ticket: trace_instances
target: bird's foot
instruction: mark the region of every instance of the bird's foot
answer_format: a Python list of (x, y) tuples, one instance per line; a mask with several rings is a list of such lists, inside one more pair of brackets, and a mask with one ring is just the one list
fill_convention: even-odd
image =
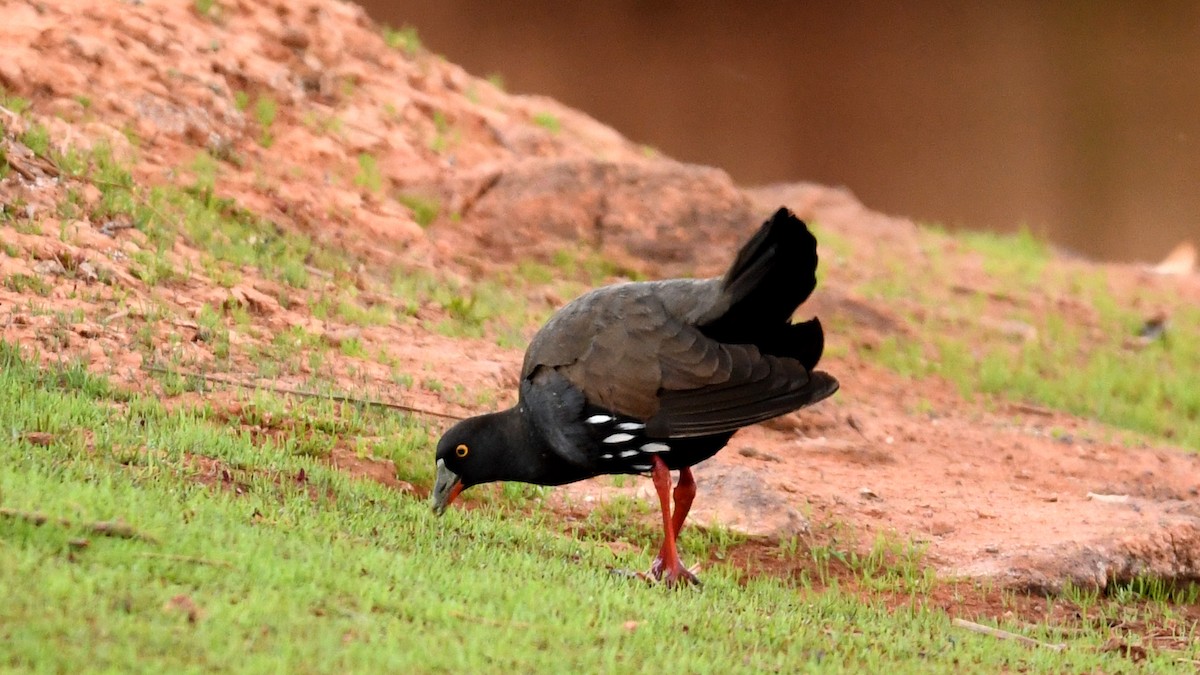
[(685, 567), (678, 558), (674, 559), (673, 564), (666, 561), (660, 556), (654, 560), (646, 576), (654, 580), (664, 583), (669, 587), (675, 587), (685, 585), (693, 585), (698, 586), (702, 585), (696, 574), (699, 568), (698, 564), (690, 568)]
[(644, 572), (622, 568), (609, 567), (609, 572), (615, 575), (640, 580), (651, 584), (656, 583), (664, 583), (669, 587), (688, 585), (702, 586), (696, 574), (700, 568), (698, 564), (686, 569), (680, 562), (673, 566), (665, 566), (661, 558), (656, 558), (650, 570)]

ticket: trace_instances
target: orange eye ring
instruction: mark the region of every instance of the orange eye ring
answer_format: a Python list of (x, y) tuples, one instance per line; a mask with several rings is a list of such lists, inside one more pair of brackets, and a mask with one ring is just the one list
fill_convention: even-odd
[(459, 444), (455, 449), (455, 453), (457, 457), (461, 458), (465, 458), (469, 453), (469, 449), (467, 445), (463, 444)]

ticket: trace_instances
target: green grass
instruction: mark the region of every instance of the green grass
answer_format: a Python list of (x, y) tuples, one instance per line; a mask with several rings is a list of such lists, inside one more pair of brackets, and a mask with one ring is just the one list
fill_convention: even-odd
[(426, 227), (433, 223), (439, 215), (441, 210), (441, 204), (437, 199), (415, 194), (400, 194), (395, 198), (410, 210), (416, 223), (422, 227)]
[(16, 115), (20, 116), (32, 108), (32, 104), (30, 100), (16, 95), (11, 94), (0, 85), (0, 106)]
[(469, 284), (433, 273), (409, 270), (396, 272), (391, 285), (391, 293), (402, 305), (401, 311), (406, 315), (415, 317), (421, 314), (421, 308), (431, 305), (439, 310), (441, 318), (424, 320), (424, 327), (447, 337), (492, 338), (501, 346), (523, 348), (527, 339), (549, 316), (552, 309), (547, 303), (530, 301), (528, 284), (519, 278), (500, 278), (480, 280)]
[(396, 315), (389, 307), (382, 305), (366, 306), (355, 299), (352, 290), (345, 290), (341, 292), (335, 308), (333, 314), (346, 323), (362, 326), (385, 326), (395, 323)]
[[(93, 184), (100, 192), (100, 200), (90, 207), (89, 219), (94, 223), (127, 222), (146, 234), (148, 245), (134, 256), (133, 273), (151, 286), (183, 278), (188, 271), (175, 268), (168, 256), (176, 237), (182, 236), (205, 253), (205, 268), (221, 284), (232, 285), (241, 266), (255, 266), (266, 276), (296, 288), (308, 287), (310, 267), (331, 271), (345, 270), (348, 264), (345, 256), (329, 248), (316, 246), (308, 236), (287, 231), (241, 207), (235, 200), (218, 196), (216, 189), (221, 164), (206, 152), (199, 152), (185, 169), (195, 178), (191, 186), (163, 184), (145, 188), (135, 182), (127, 160), (117, 158), (107, 144), (99, 143), (85, 153), (69, 148), (61, 152), (51, 151), (47, 140), (45, 155), (76, 180)], [(68, 189), (57, 211), (73, 213), (83, 208), (74, 192)]]
[(278, 114), (278, 106), (274, 99), (269, 96), (261, 96), (256, 100), (254, 110), (255, 119), (258, 123), (260, 129), (259, 144), (265, 148), (269, 148), (273, 144), (274, 136), (270, 130)]
[(184, 281), (188, 277), (175, 269), (174, 265), (166, 258), (164, 248), (156, 251), (138, 251), (132, 254), (129, 270), (132, 275), (152, 287)]
[(360, 153), (357, 159), (359, 168), (353, 180), (355, 185), (368, 191), (378, 193), (383, 189), (383, 178), (376, 159), (374, 156), (366, 153)]
[(22, 133), (20, 139), (23, 144), (36, 154), (46, 156), (49, 154), (51, 141), (48, 130), (44, 125), (33, 123), (28, 125), (27, 129)]
[(612, 263), (593, 251), (580, 248), (559, 250), (545, 263), (524, 260), (513, 269), (469, 282), (445, 275), (417, 270), (397, 270), (392, 277), (391, 293), (401, 304), (401, 313), (417, 317), (424, 306), (433, 305), (443, 314), (438, 320), (426, 322), (426, 328), (448, 337), (490, 338), (503, 347), (525, 348), (527, 341), (561, 303), (572, 299), (591, 287), (625, 279), (637, 280), (644, 278), (637, 272)]
[[(884, 261), (876, 265), (884, 271), (858, 284), (858, 292), (896, 314), (911, 334), (886, 336), (872, 349), (858, 349), (858, 354), (910, 377), (939, 376), (955, 384), (966, 398), (982, 396), (1035, 403), (1200, 449), (1200, 388), (1193, 386), (1194, 374), (1200, 370), (1200, 308), (1179, 305), (1166, 281), (1157, 287), (1149, 282), (1129, 296), (1116, 293), (1103, 270), (1050, 263), (1052, 254), (1047, 245), (1025, 231), (1015, 235), (969, 234), (952, 238), (934, 229), (922, 233), (927, 264), (921, 269)], [(1136, 334), (1152, 307), (1175, 307), (1166, 338), (1138, 344)], [(978, 265), (988, 277), (980, 288), (952, 291), (945, 280), (971, 277), (958, 265)], [(980, 321), (983, 316), (1022, 327), (1032, 339), (1006, 334)], [(831, 335), (853, 329), (848, 325), (834, 325)], [(947, 260), (946, 249), (956, 250), (954, 262)]]
[(255, 266), (269, 278), (279, 280), (294, 288), (306, 288), (309, 282), (308, 266), (340, 268), (342, 263), (329, 250), (317, 248), (308, 237), (286, 231), (242, 208), (234, 200), (218, 197), (210, 190), (201, 187), (180, 189), (167, 186), (151, 193), (155, 203), (163, 205), (160, 211), (176, 215), (177, 219), (169, 222), (167, 228), (173, 225), (195, 245), (217, 261), (230, 264), (235, 268), (245, 265)]
[(195, 179), (194, 185), (198, 190), (211, 192), (216, 189), (217, 179), (220, 169), (220, 163), (205, 150), (201, 150), (196, 155), (189, 167)]
[(533, 122), (537, 125), (545, 129), (551, 133), (558, 133), (561, 129), (561, 122), (559, 118), (553, 114), (548, 112), (542, 112), (533, 115)]
[[(1099, 649), (1108, 635), (1098, 628), (1070, 637), (1065, 652), (1039, 650), (958, 631), (941, 610), (925, 608), (918, 593), (892, 611), (882, 600), (765, 577), (748, 577), (724, 563), (707, 567), (703, 590), (671, 591), (607, 573), (607, 566), (642, 567), (649, 550), (616, 555), (602, 542), (620, 536), (638, 505), (597, 509), (580, 530), (565, 534), (551, 511), (527, 506), (540, 490), (484, 491), (478, 508), (434, 517), (423, 500), (333, 471), (321, 457), (344, 438), (370, 438), (364, 450), (397, 458), (401, 476), (427, 485), (430, 471), (408, 473), (407, 466), (429, 465), (431, 430), (404, 417), (318, 401), (296, 403), (265, 395), (248, 396), (235, 416), (207, 406), (167, 406), (155, 396), (126, 392), (72, 364), (42, 369), (19, 356), (16, 346), (0, 344), (0, 507), (70, 521), (35, 525), (22, 518), (0, 517), (0, 667), (19, 670), (236, 670), (240, 672), (406, 671), (411, 672), (629, 672), (668, 665), (682, 672), (842, 671), (957, 672), (980, 670), (1063, 672), (1128, 670), (1130, 661)], [(146, 538), (101, 537), (84, 524), (118, 520)], [(1170, 672), (1180, 654), (1150, 649), (1142, 668)], [(1012, 627), (1041, 640), (1059, 641), (1052, 628)]]
[[(559, 250), (552, 255), (551, 264), (556, 271), (552, 273), (556, 278), (579, 279), (591, 287), (613, 282), (615, 278), (632, 281), (641, 281), (647, 278), (636, 270), (623, 267), (605, 258), (599, 252), (581, 247), (580, 248)], [(525, 266), (527, 273), (531, 266)]]
[(457, 145), (461, 142), (461, 131), (453, 126), (443, 111), (435, 110), (432, 115), (435, 133), (429, 142), (429, 149), (435, 153), (440, 154)]
[(198, 15), (210, 20), (215, 20), (220, 12), (220, 7), (215, 0), (193, 0), (193, 7)]
[(415, 56), (421, 51), (422, 45), (416, 28), (408, 25), (395, 29), (385, 25), (382, 30), (384, 41), (390, 48), (400, 50), (410, 57)]
[(53, 288), (51, 284), (39, 276), (16, 273), (6, 277), (3, 282), (4, 287), (16, 293), (26, 293), (31, 292), (39, 296), (44, 297), (48, 296)]

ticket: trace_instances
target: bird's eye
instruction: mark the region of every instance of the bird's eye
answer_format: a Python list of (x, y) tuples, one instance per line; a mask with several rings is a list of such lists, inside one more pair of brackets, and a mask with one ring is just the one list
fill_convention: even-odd
[(463, 444), (459, 444), (455, 449), (455, 453), (457, 457), (461, 458), (465, 458), (469, 453), (469, 449), (467, 445)]

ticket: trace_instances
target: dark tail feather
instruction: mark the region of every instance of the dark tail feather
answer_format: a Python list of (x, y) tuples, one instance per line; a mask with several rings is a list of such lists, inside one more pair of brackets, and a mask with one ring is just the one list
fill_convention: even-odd
[(823, 354), (824, 338), (822, 327), (817, 317), (807, 321), (795, 324), (786, 324), (779, 327), (756, 343), (763, 353), (793, 358), (799, 361), (810, 371), (814, 369)]
[(787, 322), (798, 306), (809, 297), (816, 286), (817, 242), (805, 224), (786, 208), (780, 208), (743, 247), (722, 281), (722, 299), (727, 309), (718, 317), (699, 327), (706, 335), (720, 342), (757, 344), (765, 353), (796, 358), (812, 369), (820, 355), (823, 336), (819, 323), (809, 322), (790, 326)]
[(752, 316), (759, 320), (773, 323), (785, 321), (812, 292), (816, 285), (817, 243), (805, 224), (786, 208), (780, 208), (742, 248), (723, 280), (723, 292), (730, 303), (726, 315), (753, 312)]

